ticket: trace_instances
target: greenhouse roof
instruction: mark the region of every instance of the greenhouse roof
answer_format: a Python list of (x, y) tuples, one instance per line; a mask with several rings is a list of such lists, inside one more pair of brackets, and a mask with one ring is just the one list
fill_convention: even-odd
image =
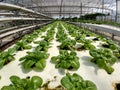
[(99, 12), (107, 14), (108, 13), (113, 14), (113, 11), (117, 10), (116, 9), (116, 0), (8, 0), (9, 4), (10, 2), (15, 3), (15, 1), (20, 5), (22, 5), (30, 9), (33, 9), (34, 10), (50, 16), (62, 16), (60, 17), (67, 16), (79, 16), (83, 15), (87, 13), (90, 13)]
[[(28, 8), (30, 8), (38, 10), (43, 13), (45, 14), (52, 15), (57, 15), (61, 13), (63, 15), (68, 15), (70, 14), (71, 16), (80, 14), (91, 13), (97, 12), (110, 13), (112, 14), (113, 10), (115, 10), (116, 6), (116, 4), (115, 0), (38, 0), (40, 1), (36, 0), (31, 0), (31, 2), (29, 0)], [(31, 3), (31, 5), (29, 4)]]

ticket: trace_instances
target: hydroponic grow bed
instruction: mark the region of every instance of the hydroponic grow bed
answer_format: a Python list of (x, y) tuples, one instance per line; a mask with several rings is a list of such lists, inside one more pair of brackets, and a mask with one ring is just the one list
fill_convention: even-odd
[[(29, 76), (31, 77), (34, 76), (40, 76), (43, 80), (42, 89), (49, 90), (64, 90), (61, 88), (58, 89), (58, 87), (63, 86), (65, 90), (65, 86), (63, 85), (61, 85), (61, 79), (68, 73), (72, 74), (75, 73), (81, 76), (85, 80), (89, 80), (93, 82), (97, 87), (97, 90), (114, 90), (114, 84), (119, 82), (120, 80), (120, 72), (119, 68), (120, 64), (119, 61), (117, 61), (112, 65), (111, 65), (114, 70), (115, 71), (111, 71), (110, 69), (110, 73), (106, 71), (105, 70), (100, 68), (94, 63), (89, 60), (93, 59), (94, 58), (90, 55), (90, 51), (94, 49), (94, 48), (99, 49), (104, 47), (101, 46), (107, 46), (106, 43), (108, 44), (109, 41), (110, 44), (108, 45), (115, 45), (114, 47), (112, 46), (110, 47), (111, 52), (114, 54), (112, 51), (115, 51), (116, 47), (118, 50), (119, 46), (117, 44), (108, 39), (103, 38), (102, 36), (100, 37), (88, 31), (84, 31), (86, 30), (63, 22), (56, 22), (54, 23), (49, 25), (42, 28), (43, 29), (37, 30), (35, 31), (33, 37), (31, 33), (32, 40), (28, 35), (28, 38), (27, 39), (31, 40), (30, 42), (25, 45), (30, 45), (33, 47), (27, 51), (26, 48), (21, 48), (24, 50), (20, 51), (20, 48), (17, 47), (17, 51), (16, 51), (13, 53), (15, 58), (15, 60), (10, 62), (2, 67), (0, 70), (0, 77), (1, 75), (0, 84), (0, 88), (4, 87), (2, 86), (7, 86), (11, 83), (9, 78), (13, 75), (19, 76), (21, 78), (25, 78)], [(26, 52), (34, 52), (39, 49), (45, 51), (45, 54), (47, 54), (50, 56), (46, 58), (46, 65), (41, 66), (41, 68), (39, 67), (40, 70), (33, 69), (34, 65), (30, 67), (33, 68), (29, 70), (25, 70), (29, 68), (26, 66), (22, 66), (22, 64), (21, 63), (25, 61), (19, 61), (19, 59), (29, 54), (30, 53), (27, 54)], [(76, 55), (79, 60), (78, 59), (79, 63), (78, 62), (74, 68), (74, 66), (67, 68), (67, 64), (64, 66), (62, 66), (63, 64), (57, 66), (56, 65), (53, 59), (54, 55), (55, 56), (61, 55), (59, 53), (60, 50), (65, 50), (69, 52), (75, 51), (77, 55)], [(43, 39), (50, 43), (42, 49), (38, 48), (36, 50), (36, 48), (39, 44), (38, 40), (39, 41), (42, 41)], [(118, 54), (117, 52), (118, 59), (120, 56), (120, 52)], [(15, 45), (9, 47), (14, 49)], [(22, 43), (25, 39), (26, 41), (25, 36), (22, 40)], [(94, 90), (92, 89), (82, 89), (85, 90)], [(63, 33), (59, 33), (63, 30), (65, 31)], [(86, 45), (86, 42), (90, 42), (88, 43)], [(111, 50), (112, 48), (111, 47), (115, 50)], [(65, 39), (66, 37), (66, 41), (64, 41)], [(80, 89), (76, 89), (74, 90), (78, 90)], [(79, 33), (78, 34), (78, 35), (75, 34)], [(73, 42), (76, 41), (76, 43)], [(81, 33), (78, 32), (80, 31)], [(9, 49), (5, 50), (6, 51)], [(80, 67), (79, 65), (80, 62)], [(49, 36), (50, 34), (50, 38)]]

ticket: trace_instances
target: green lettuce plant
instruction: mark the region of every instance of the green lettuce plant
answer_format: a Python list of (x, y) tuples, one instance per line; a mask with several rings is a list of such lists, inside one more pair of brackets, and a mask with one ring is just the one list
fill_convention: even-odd
[(27, 45), (29, 44), (25, 41), (18, 41), (15, 45), (16, 50), (19, 51), (27, 49), (31, 49), (33, 47), (31, 45)]
[(33, 68), (39, 70), (43, 70), (45, 68), (46, 64), (46, 60), (49, 56), (50, 55), (45, 52), (39, 51), (35, 51), (33, 52), (27, 52), (27, 55), (21, 58), (20, 57), (20, 61), (24, 61), (22, 63), (23, 67), (25, 70), (29, 70)]
[(21, 39), (24, 41), (28, 43), (30, 43), (35, 39), (30, 35), (26, 35)]
[(52, 57), (51, 60), (52, 62), (56, 64), (55, 67), (56, 68), (60, 68), (67, 69), (72, 70), (70, 69), (77, 70), (80, 66), (79, 59), (76, 55), (76, 53), (72, 51), (70, 52), (69, 52), (66, 50), (60, 50), (59, 54), (60, 52), (60, 55)]
[(68, 72), (66, 75), (67, 76), (65, 76), (61, 79), (61, 83), (63, 87), (67, 90), (97, 90), (97, 88), (95, 84), (91, 81), (87, 80), (85, 80), (79, 75), (75, 73), (72, 75), (71, 76)]
[(59, 47), (60, 49), (65, 50), (73, 50), (74, 45), (75, 47), (76, 41), (69, 38), (68, 38), (64, 40), (63, 40), (60, 46)]
[(4, 86), (0, 89), (3, 90), (36, 90), (40, 89), (43, 82), (42, 78), (38, 76), (34, 76), (30, 78), (25, 78), (21, 79), (20, 77), (16, 76), (12, 76), (11, 75), (10, 80), (12, 83), (8, 86)]
[(105, 71), (109, 74), (110, 74), (115, 70), (110, 66), (113, 64), (117, 61), (117, 58), (115, 57), (110, 49), (105, 49), (107, 48), (103, 49), (96, 49), (90, 50), (89, 54), (90, 52), (90, 55), (94, 58), (90, 61), (98, 65), (98, 67), (103, 68), (101, 69), (105, 69)]
[(50, 43), (44, 40), (40, 41), (35, 43), (40, 44), (34, 49), (37, 51), (43, 51), (47, 52), (49, 50), (47, 49), (51, 47), (49, 46), (50, 44)]
[(16, 50), (16, 48), (9, 48), (11, 49), (7, 49), (9, 50), (7, 51), (0, 52), (0, 68), (1, 68), (5, 65), (14, 60), (15, 60), (14, 56), (15, 54), (14, 53)]
[(105, 48), (108, 48), (112, 50), (114, 50), (118, 49), (118, 47), (116, 43), (109, 39), (105, 39), (104, 43), (105, 41), (105, 43), (101, 45)]

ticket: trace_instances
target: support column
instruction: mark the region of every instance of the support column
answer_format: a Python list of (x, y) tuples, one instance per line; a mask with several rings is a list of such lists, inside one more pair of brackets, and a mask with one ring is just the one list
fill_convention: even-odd
[(61, 15), (62, 9), (63, 0), (61, 0), (60, 10), (59, 19), (61, 19), (62, 13)]
[(117, 22), (118, 12), (118, 0), (116, 0), (116, 11), (115, 22)]

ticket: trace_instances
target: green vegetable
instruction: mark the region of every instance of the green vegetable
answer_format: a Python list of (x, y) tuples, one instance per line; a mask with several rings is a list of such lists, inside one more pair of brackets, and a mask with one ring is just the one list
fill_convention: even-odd
[(60, 50), (59, 54), (60, 52), (60, 55), (56, 56), (51, 58), (51, 61), (56, 64), (55, 67), (58, 68), (62, 68), (71, 70), (72, 69), (77, 70), (80, 66), (79, 59), (76, 55), (76, 53), (72, 51), (69, 53), (68, 51), (64, 50)]
[(33, 68), (34, 68), (38, 70), (43, 70), (45, 68), (46, 64), (46, 60), (49, 56), (50, 55), (45, 52), (39, 51), (36, 51), (32, 52), (26, 52), (29, 54), (25, 56), (21, 58), (20, 57), (20, 62), (22, 60), (23, 61), (22, 64), (24, 68), (24, 69), (29, 70)]
[[(2, 90), (21, 90), (19, 89), (17, 89), (13, 86), (5, 86), (0, 89)], [(22, 90), (24, 90), (24, 89), (20, 89)]]
[(28, 78), (24, 78), (22, 79), (17, 76), (11, 76), (10, 79), (10, 81), (13, 83), (8, 86), (4, 86), (0, 89), (3, 90), (35, 90), (40, 89), (41, 85), (42, 85), (43, 81), (39, 76), (34, 76), (30, 79)]
[(54, 35), (55, 31), (54, 30), (54, 25), (52, 29), (51, 27), (51, 30), (47, 31), (47, 34), (44, 38), (45, 41), (49, 42), (54, 39)]
[(84, 43), (83, 47), (87, 50), (90, 50), (95, 49), (95, 46), (90, 43)]
[(58, 27), (58, 31), (56, 35), (57, 41), (61, 42), (65, 40), (66, 38), (67, 40), (67, 35), (64, 30), (63, 28), (59, 23)]
[(64, 40), (63, 40), (61, 45), (60, 46), (59, 45), (60, 49), (65, 50), (73, 50), (73, 46), (77, 43), (76, 42), (75, 40), (72, 40), (68, 38)]
[(110, 74), (115, 70), (110, 66), (113, 64), (117, 61), (117, 58), (115, 57), (110, 49), (92, 49), (94, 50), (90, 50), (89, 54), (90, 52), (90, 55), (94, 58), (90, 61), (98, 65), (98, 67), (105, 69), (108, 74)]
[(61, 79), (61, 84), (68, 90), (97, 90), (97, 88), (95, 84), (91, 81), (87, 80), (85, 80), (79, 75), (75, 73), (72, 75), (71, 76), (68, 72), (66, 75), (66, 76)]
[(2, 68), (2, 67), (15, 59), (14, 56), (15, 54), (13, 53), (17, 50), (15, 48), (12, 48), (8, 49), (8, 51), (4, 51), (0, 53), (0, 68)]
[(33, 76), (31, 79), (31, 86), (34, 86), (32, 88), (36, 89), (41, 87), (43, 81), (40, 77), (36, 76)]
[(39, 51), (43, 51), (47, 52), (49, 50), (47, 49), (51, 46), (49, 46), (50, 44), (50, 43), (44, 40), (41, 41), (37, 43), (40, 45), (37, 46), (35, 50)]
[(22, 39), (24, 41), (28, 43), (30, 43), (35, 39), (29, 35), (25, 35)]
[(119, 60), (120, 58), (120, 46), (118, 49), (113, 51), (113, 53)]
[(27, 49), (31, 49), (33, 47), (31, 45), (27, 45), (29, 44), (25, 41), (18, 41), (15, 46), (16, 50), (19, 50), (17, 51)]

